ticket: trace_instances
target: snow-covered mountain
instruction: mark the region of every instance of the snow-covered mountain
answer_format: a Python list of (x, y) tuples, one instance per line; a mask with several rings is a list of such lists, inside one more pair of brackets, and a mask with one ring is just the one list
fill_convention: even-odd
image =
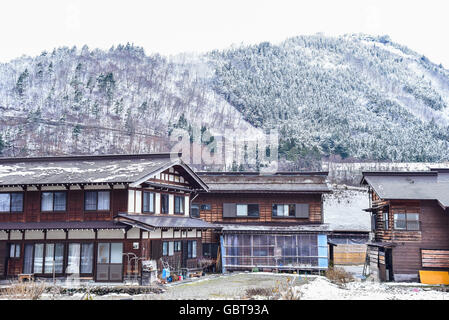
[(184, 54), (173, 57), (154, 55), (147, 56), (141, 48), (130, 45), (114, 47), (107, 51), (87, 48), (59, 48), (36, 57), (22, 57), (0, 65), (0, 151), (5, 156), (86, 153), (145, 152), (166, 150), (170, 144), (166, 138), (172, 128), (199, 126), (221, 132), (226, 128), (245, 129), (258, 133), (275, 127), (281, 131), (280, 155), (302, 167), (308, 166), (324, 156), (336, 155), (361, 159), (404, 161), (449, 161), (449, 71), (407, 48), (393, 42), (386, 36), (348, 35), (334, 38), (316, 35), (295, 37), (278, 44), (264, 43), (195, 55)]

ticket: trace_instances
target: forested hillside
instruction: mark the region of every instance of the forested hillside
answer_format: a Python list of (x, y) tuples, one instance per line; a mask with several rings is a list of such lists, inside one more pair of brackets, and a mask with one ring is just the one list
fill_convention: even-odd
[(349, 35), (335, 38), (316, 35), (295, 37), (278, 44), (264, 43), (195, 55), (182, 54), (174, 57), (146, 55), (143, 49), (130, 44), (117, 46), (105, 51), (87, 48), (59, 48), (36, 57), (24, 56), (0, 65), (0, 152), (3, 156), (98, 153), (121, 153), (167, 151), (170, 144), (166, 136), (173, 127), (212, 129), (221, 133), (225, 128), (246, 129), (256, 133), (277, 127), (281, 134), (280, 155), (300, 167), (307, 167), (324, 157), (335, 156), (365, 160), (420, 161), (443, 161), (449, 159), (449, 72), (440, 65), (435, 65), (425, 57), (384, 37)]

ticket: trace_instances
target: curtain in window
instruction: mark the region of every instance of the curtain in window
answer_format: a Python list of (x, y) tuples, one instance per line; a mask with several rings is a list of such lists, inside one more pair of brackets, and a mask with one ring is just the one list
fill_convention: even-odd
[(154, 193), (148, 192), (143, 192), (143, 211), (146, 212), (154, 212)]
[(55, 272), (58, 273), (63, 273), (63, 268), (64, 250), (64, 244), (62, 243), (58, 243), (56, 244), (55, 245)]
[(197, 248), (197, 243), (196, 241), (192, 241), (192, 258), (196, 258), (197, 254), (196, 250)]
[(65, 211), (66, 209), (66, 193), (64, 192), (55, 192), (54, 195), (54, 211)]
[(33, 245), (31, 244), (27, 244), (25, 245), (24, 260), (24, 266), (23, 273), (27, 274), (31, 274), (32, 272), (33, 253)]
[(109, 254), (110, 254), (109, 250), (110, 248), (109, 243), (99, 243), (98, 246), (98, 252), (97, 259), (97, 263), (105, 263), (105, 264), (109, 263), (110, 258)]
[(97, 192), (93, 191), (88, 191), (86, 192), (85, 193), (85, 210), (96, 210), (97, 208)]
[(51, 192), (43, 192), (42, 195), (41, 206), (41, 210), (44, 211), (53, 211), (53, 193)]
[(100, 191), (102, 192), (98, 192), (98, 210), (109, 210), (110, 206), (110, 192), (108, 191)]
[(43, 269), (43, 258), (44, 244), (35, 244), (34, 251), (34, 273), (42, 273)]
[(0, 212), (9, 212), (10, 210), (10, 194), (8, 193), (0, 193)]
[[(11, 211), (14, 212), (22, 212), (23, 210), (23, 194), (21, 193), (15, 193), (11, 194)], [(1, 207), (1, 203), (0, 206)], [(1, 209), (0, 210), (1, 212)]]
[(246, 204), (237, 204), (237, 211), (236, 215), (239, 216), (247, 216), (248, 208)]
[(168, 254), (169, 256), (173, 256), (174, 252), (174, 242), (172, 241), (169, 242), (169, 247)]
[(54, 244), (46, 244), (45, 257), (45, 265), (44, 272), (48, 274), (49, 274), (53, 273), (53, 269), (54, 261), (53, 262), (54, 256)]
[(123, 260), (123, 244), (121, 243), (111, 243), (111, 259), (110, 263), (119, 263), (121, 264)]
[(66, 273), (71, 274), (78, 274), (80, 270), (80, 244), (78, 243), (71, 243), (69, 244), (68, 257), (68, 262), (67, 266)]
[(179, 196), (175, 196), (175, 213), (184, 213), (184, 197)]
[(161, 194), (161, 213), (168, 213), (169, 211), (169, 195), (165, 194)]
[(93, 250), (94, 246), (93, 243), (83, 243), (82, 247), (81, 258), (81, 273), (86, 274), (92, 273), (93, 271)]

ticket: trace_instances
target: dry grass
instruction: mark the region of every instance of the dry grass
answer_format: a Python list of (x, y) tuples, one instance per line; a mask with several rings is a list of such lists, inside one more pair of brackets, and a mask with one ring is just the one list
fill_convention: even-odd
[(326, 272), (326, 276), (330, 281), (339, 285), (343, 285), (347, 283), (351, 282), (355, 280), (353, 276), (349, 273), (344, 270), (345, 269), (334, 267), (330, 267)]
[(290, 278), (290, 277), (285, 280), (281, 280), (277, 282), (276, 286), (273, 291), (273, 298), (279, 300), (300, 300), (301, 296), (301, 294), (299, 291), (297, 286), (295, 286), (295, 278)]
[(0, 295), (2, 298), (18, 300), (38, 300), (41, 296), (46, 290), (47, 286), (44, 282), (38, 282), (30, 281), (28, 282), (18, 282), (12, 283), (7, 287), (3, 288), (0, 292)]

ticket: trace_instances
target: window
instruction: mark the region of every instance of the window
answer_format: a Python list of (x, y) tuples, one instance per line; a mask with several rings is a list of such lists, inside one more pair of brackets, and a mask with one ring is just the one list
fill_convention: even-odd
[(181, 241), (175, 241), (174, 244), (174, 252), (180, 252), (182, 250), (181, 247)]
[(93, 255), (94, 243), (70, 243), (68, 253), (68, 262), (66, 272), (70, 274), (76, 274), (80, 273), (85, 274), (91, 274), (93, 271)]
[(184, 214), (184, 205), (185, 197), (183, 196), (175, 196), (175, 208), (174, 213), (177, 214)]
[(173, 256), (174, 252), (174, 242), (172, 241), (169, 242), (169, 247), (168, 254), (169, 256)]
[(202, 204), (200, 208), (202, 209), (200, 210), (211, 210), (211, 205), (209, 204)]
[(236, 215), (239, 216), (258, 217), (259, 215), (259, 205), (257, 204), (237, 204), (237, 208)]
[(21, 247), (20, 244), (11, 244), (10, 247), (10, 258), (20, 258), (20, 251)]
[(56, 273), (63, 273), (63, 264), (64, 248), (64, 244), (60, 243), (52, 244), (53, 243), (48, 243), (47, 245), (46, 243), (45, 258), (45, 266), (44, 271), (47, 275), (53, 273), (53, 267), (55, 272)]
[(161, 194), (161, 213), (164, 214), (168, 214), (169, 212), (169, 195), (167, 194)]
[(162, 254), (163, 256), (167, 256), (168, 254), (168, 242), (163, 242), (162, 245), (163, 245), (162, 250)]
[(296, 208), (295, 204), (273, 204), (272, 209), (272, 216), (275, 217), (295, 217), (296, 215)]
[(0, 193), (0, 212), (22, 212), (23, 210), (23, 193)]
[(197, 246), (197, 242), (194, 240), (190, 240), (192, 241), (188, 241), (188, 257), (189, 259), (198, 257), (197, 256), (197, 251), (196, 253)]
[(384, 230), (389, 230), (389, 213), (388, 211), (384, 211), (382, 216), (383, 220)]
[(88, 211), (109, 211), (110, 207), (110, 192), (108, 191), (86, 191), (85, 194), (85, 201), (84, 199), (85, 206), (85, 210)]
[(49, 212), (60, 211), (66, 211), (66, 192), (42, 192), (41, 197), (41, 211)]
[(172, 241), (164, 241), (163, 244), (163, 256), (173, 256), (175, 251), (176, 246), (176, 242)]
[(143, 195), (143, 212), (152, 213), (154, 213), (154, 204), (155, 194), (152, 192), (145, 192), (144, 190)]
[(200, 216), (199, 205), (197, 204), (192, 204), (191, 206), (190, 213), (191, 217), (194, 217), (199, 218)]
[(394, 213), (394, 229), (397, 230), (417, 231), (420, 229), (419, 220), (419, 214), (417, 213)]

